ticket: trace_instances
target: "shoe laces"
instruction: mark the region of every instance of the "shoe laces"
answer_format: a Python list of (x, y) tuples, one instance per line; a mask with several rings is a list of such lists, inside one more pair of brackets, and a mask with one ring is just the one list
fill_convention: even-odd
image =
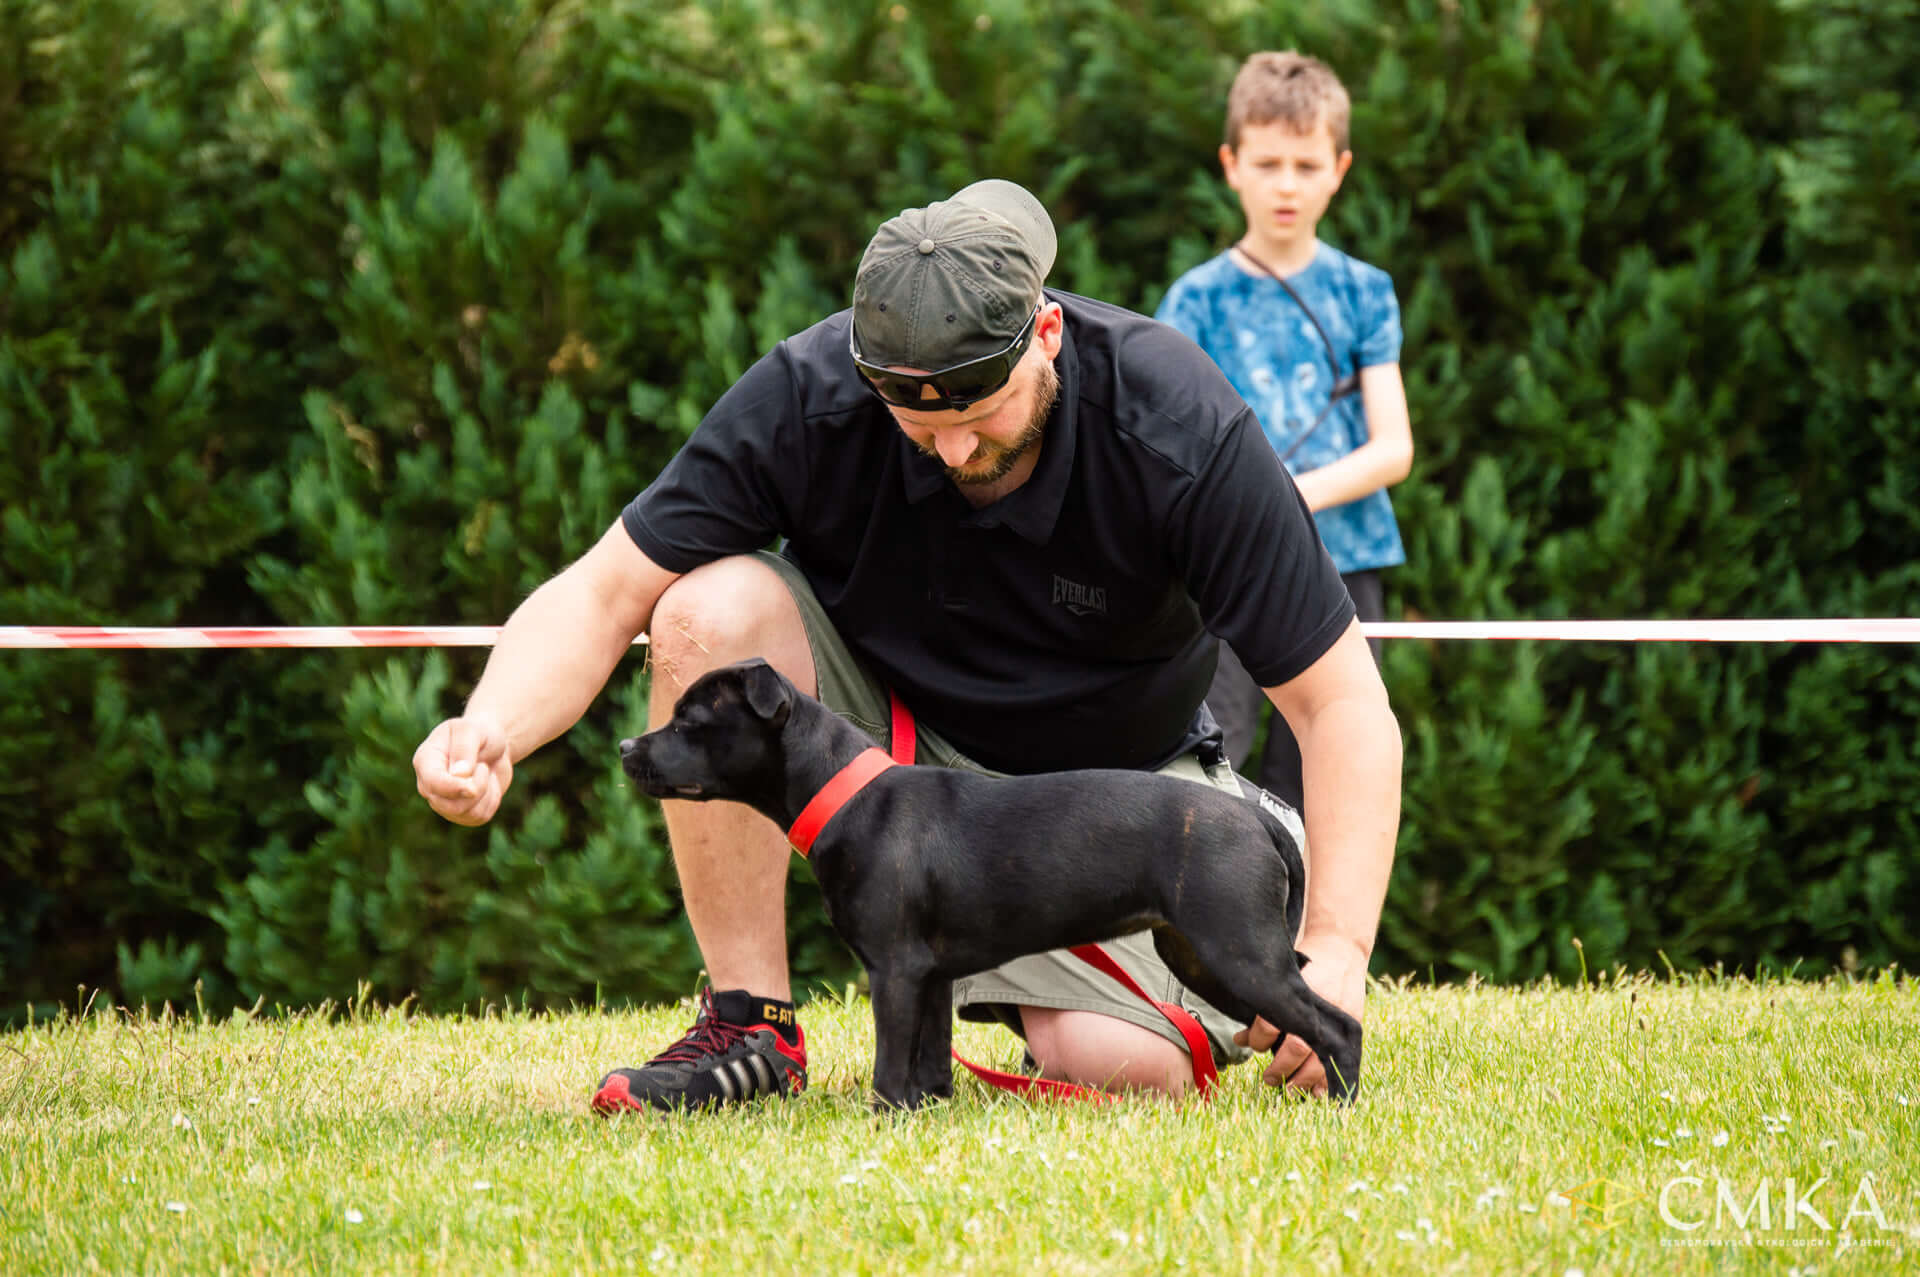
[(650, 1064), (673, 1062), (695, 1063), (715, 1055), (724, 1054), (745, 1039), (754, 1030), (720, 1020), (715, 1013), (710, 993), (703, 993), (701, 1009), (695, 1023), (681, 1039), (652, 1060)]

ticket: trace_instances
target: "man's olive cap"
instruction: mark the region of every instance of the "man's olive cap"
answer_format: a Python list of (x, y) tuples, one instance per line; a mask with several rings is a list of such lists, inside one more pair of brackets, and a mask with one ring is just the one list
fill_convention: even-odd
[(1010, 344), (1041, 299), (1041, 287), (1056, 258), (1057, 243), (1052, 221), (1036, 197), (1014, 182), (991, 178), (970, 185), (946, 200), (903, 212), (882, 224), (865, 251), (856, 278), (853, 303), (854, 346), (862, 359), (883, 366), (936, 371), (994, 354)]

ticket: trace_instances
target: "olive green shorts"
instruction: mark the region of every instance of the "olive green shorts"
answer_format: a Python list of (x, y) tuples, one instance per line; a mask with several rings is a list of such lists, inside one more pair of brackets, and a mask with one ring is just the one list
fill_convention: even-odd
[[(978, 1022), (999, 1022), (1020, 1033), (1020, 1005), (1090, 1011), (1112, 1016), (1151, 1030), (1185, 1050), (1185, 1040), (1157, 1009), (1109, 977), (1063, 949), (1025, 957), (954, 982), (955, 1004), (960, 1018)], [(886, 688), (843, 642), (801, 572), (790, 561), (769, 551), (755, 556), (779, 574), (799, 608), (816, 669), (818, 698), (828, 707), (884, 744), (890, 732), (890, 703)], [(1244, 1027), (1180, 984), (1157, 955), (1147, 930), (1101, 944), (1146, 993), (1189, 1011), (1207, 1033), (1217, 1066), (1245, 1059), (1251, 1052), (1232, 1042), (1233, 1033)], [(919, 725), (916, 760), (923, 765), (955, 767), (986, 775), (1001, 775), (967, 758), (935, 731)], [(1230, 766), (1205, 767), (1195, 756), (1183, 755), (1159, 770), (1163, 773), (1205, 783), (1237, 795), (1242, 791)]]

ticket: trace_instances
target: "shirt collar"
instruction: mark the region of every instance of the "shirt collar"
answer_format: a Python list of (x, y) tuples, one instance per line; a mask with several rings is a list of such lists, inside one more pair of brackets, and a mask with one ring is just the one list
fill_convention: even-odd
[[(1060, 383), (1058, 396), (1044, 428), (1038, 465), (1025, 483), (991, 506), (969, 513), (959, 521), (963, 526), (984, 528), (1004, 525), (1031, 543), (1042, 545), (1050, 541), (1069, 488), (1077, 445), (1080, 371), (1069, 324), (1062, 334), (1062, 347), (1054, 362)], [(906, 499), (915, 505), (953, 488), (940, 461), (919, 451), (901, 434), (897, 443), (903, 454), (902, 475)]]

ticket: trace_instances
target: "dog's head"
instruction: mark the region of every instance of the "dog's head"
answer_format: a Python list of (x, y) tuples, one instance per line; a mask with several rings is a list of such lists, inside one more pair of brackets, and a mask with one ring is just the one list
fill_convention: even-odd
[(659, 798), (750, 800), (776, 786), (786, 770), (781, 738), (798, 694), (792, 683), (766, 662), (758, 659), (718, 668), (696, 680), (677, 702), (671, 720), (659, 730), (620, 742), (623, 769), (645, 793)]

